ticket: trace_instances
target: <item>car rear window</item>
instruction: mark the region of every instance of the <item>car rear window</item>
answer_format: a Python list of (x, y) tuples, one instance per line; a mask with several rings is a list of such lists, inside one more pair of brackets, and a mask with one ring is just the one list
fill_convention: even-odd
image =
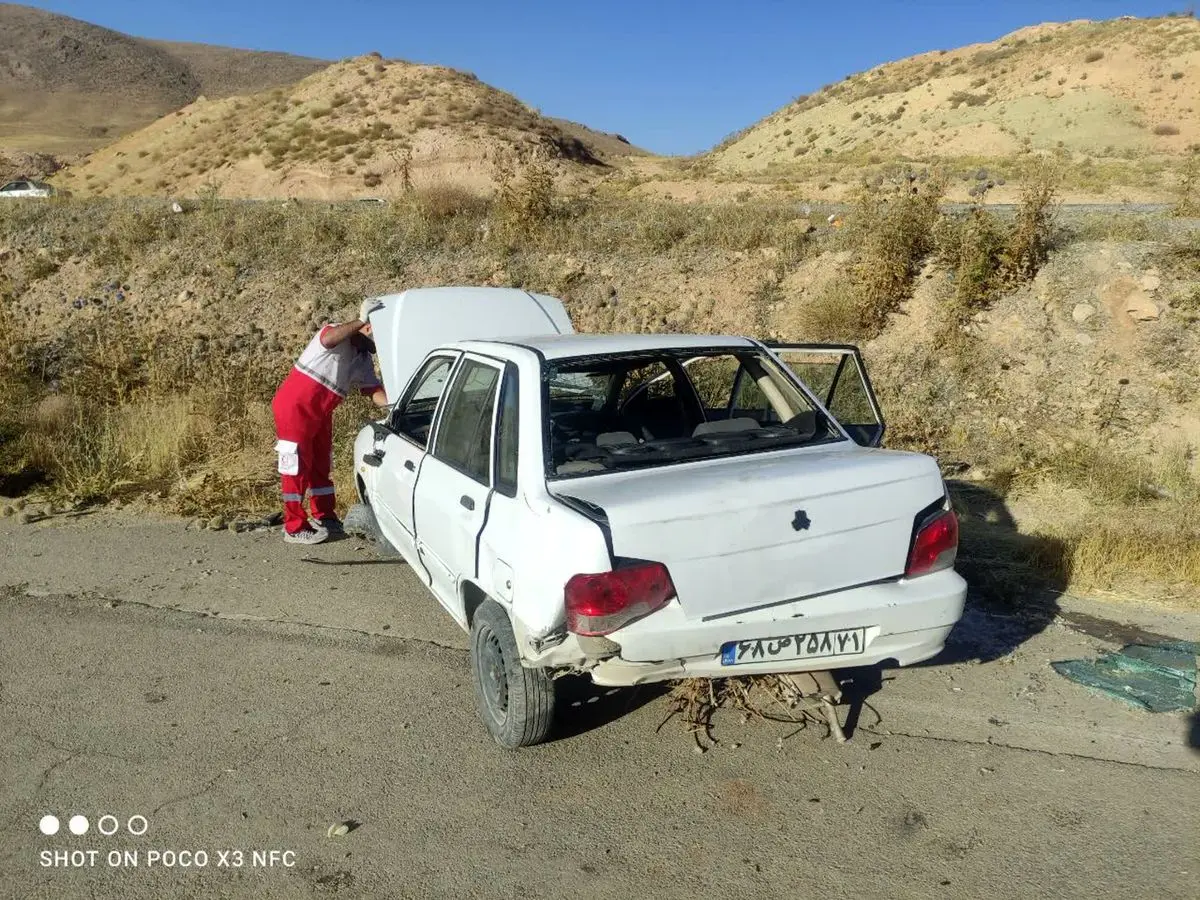
[(637, 467), (666, 465), (844, 439), (840, 431), (769, 355), (757, 350), (700, 352), (691, 350), (612, 355), (558, 360), (546, 364), (548, 477), (591, 475)]

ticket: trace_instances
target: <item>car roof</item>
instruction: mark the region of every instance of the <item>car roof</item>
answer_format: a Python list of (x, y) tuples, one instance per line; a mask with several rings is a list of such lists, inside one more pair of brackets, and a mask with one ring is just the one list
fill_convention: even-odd
[(672, 334), (554, 334), (507, 338), (490, 341), (465, 341), (455, 345), (465, 350), (494, 351), (499, 347), (521, 347), (537, 353), (546, 359), (557, 359), (661, 350), (703, 350), (717, 348), (746, 348), (754, 346), (754, 342), (745, 337), (720, 335)]

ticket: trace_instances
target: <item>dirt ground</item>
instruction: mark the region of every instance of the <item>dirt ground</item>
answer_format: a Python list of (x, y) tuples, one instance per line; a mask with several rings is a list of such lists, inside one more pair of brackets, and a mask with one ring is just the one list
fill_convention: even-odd
[[(491, 745), (472, 708), (465, 639), (402, 563), (382, 560), (355, 538), (309, 549), (284, 546), (272, 528), (243, 533), (198, 531), (177, 520), (101, 511), (57, 515), (27, 524), (0, 519), (0, 869), (16, 897), (438, 897), (691, 897), (715, 885), (760, 896), (919, 897), (1008, 897), (1191, 897), (1200, 863), (1195, 795), (1200, 783), (1195, 721), (1181, 714), (1149, 715), (1096, 696), (1054, 674), (1049, 661), (1086, 656), (1140, 637), (1200, 637), (1200, 616), (1063, 597), (1055, 617), (1013, 619), (972, 607), (942, 658), (911, 669), (851, 673), (863, 707), (850, 713), (851, 741), (839, 746), (816, 729), (719, 718), (716, 747), (701, 755), (679, 722), (666, 723), (667, 702), (657, 690), (599, 692), (584, 683), (562, 682), (564, 706), (553, 742), (513, 754)], [(149, 850), (207, 851), (205, 867), (147, 866)], [(43, 866), (42, 850), (98, 850), (96, 866)], [(107, 864), (113, 850), (139, 850), (138, 868)], [(97, 833), (99, 816), (116, 815), (122, 830), (110, 838)], [(65, 822), (78, 813), (94, 824), (82, 837), (68, 833)], [(39, 833), (38, 822), (51, 813), (65, 824), (53, 838)], [(133, 815), (146, 816), (147, 834), (134, 838), (124, 830)], [(243, 866), (220, 865), (218, 851), (243, 850)], [(327, 836), (338, 822), (357, 822), (348, 835)]]

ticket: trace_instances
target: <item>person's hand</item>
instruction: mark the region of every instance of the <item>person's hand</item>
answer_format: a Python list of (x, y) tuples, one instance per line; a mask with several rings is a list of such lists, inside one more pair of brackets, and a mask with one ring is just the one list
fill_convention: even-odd
[(362, 304), (360, 308), (359, 319), (365, 325), (369, 325), (369, 317), (372, 312), (385, 308), (385, 304), (380, 300), (376, 298), (367, 298)]

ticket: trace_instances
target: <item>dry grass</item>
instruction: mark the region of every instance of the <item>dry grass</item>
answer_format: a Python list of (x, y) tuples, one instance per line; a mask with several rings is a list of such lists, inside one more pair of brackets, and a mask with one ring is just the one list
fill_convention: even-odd
[(1182, 503), (1156, 502), (1132, 506), (1113, 504), (1097, 507), (1095, 519), (1085, 524), (1062, 523), (1025, 532), (968, 518), (961, 519), (959, 569), (977, 592), (992, 602), (1017, 606), (1046, 593), (1117, 591), (1137, 593), (1151, 584), (1159, 597), (1195, 606), (1197, 588), (1200, 584), (1200, 529), (1196, 525), (1197, 502)]
[[(520, 284), (565, 295), (580, 328), (697, 330), (757, 328), (771, 307), (806, 319), (805, 338), (856, 336), (878, 330), (910, 290), (913, 274), (931, 249), (944, 253), (960, 284), (962, 309), (980, 309), (1035, 271), (1048, 248), (1053, 189), (1031, 190), (1025, 207), (1009, 220), (985, 210), (952, 227), (938, 218), (936, 182), (879, 185), (854, 208), (845, 229), (806, 234), (792, 203), (765, 201), (687, 206), (625, 198), (615, 193), (565, 198), (552, 190), (532, 164), (513, 167), (509, 192), (491, 201), (449, 185), (410, 191), (387, 206), (225, 203), (210, 194), (179, 216), (160, 204), (77, 201), (0, 207), (0, 246), (16, 248), (15, 263), (0, 268), (0, 488), (19, 488), (41, 476), (46, 490), (80, 499), (152, 494), (186, 514), (259, 512), (277, 505), (269, 399), (311, 329), (372, 292), (440, 272), (470, 281)], [(889, 420), (889, 446), (927, 451), (989, 469), (998, 496), (1050, 483), (1080, 491), (1095, 505), (1097, 524), (1084, 530), (1068, 523), (1031, 535), (964, 524), (964, 565), (976, 585), (1006, 596), (1028, 584), (1115, 586), (1134, 576), (1200, 584), (1200, 497), (1183, 447), (1156, 468), (1109, 445), (1069, 440), (1034, 421), (1024, 431), (1020, 449), (1009, 435), (971, 431), (960, 415), (967, 390), (985, 393), (992, 374), (970, 345), (951, 365), (938, 345), (929, 354), (874, 373)], [(18, 297), (46, 296), (41, 287), (84, 265), (105, 277), (167, 286), (164, 302), (91, 307), (70, 316), (65, 331), (30, 330), (12, 315)], [(744, 265), (743, 285), (710, 303), (682, 301), (676, 292), (615, 297), (616, 275), (596, 271), (656, 265), (678, 276), (711, 263), (718, 276)], [(817, 302), (791, 295), (782, 276), (815, 248), (849, 250), (852, 265)], [(348, 444), (371, 408), (355, 400), (337, 412), (337, 484), (342, 507), (354, 496)], [(1182, 244), (1155, 261), (1166, 277), (1197, 270), (1195, 248)], [(171, 309), (182, 285), (192, 286), (206, 303)], [(563, 264), (569, 255), (590, 260), (586, 278)], [(336, 285), (302, 307), (292, 294), (313, 295), (312, 285)], [(158, 308), (177, 317), (161, 324), (152, 317)], [(430, 260), (454, 260), (447, 268), (430, 268)]]
[[(212, 316), (203, 308), (175, 313), (182, 330), (153, 319), (156, 310), (115, 304), (87, 308), (72, 318), (66, 332), (54, 336), (20, 329), (9, 312), (15, 297), (55, 274), (66, 260), (85, 260), (99, 272), (142, 272), (143, 279), (170, 285), (205, 280), (205, 296), (238, 295), (246, 272), (269, 272), (312, 283), (335, 280), (334, 271), (366, 271), (379, 286), (393, 283), (415, 254), (435, 251), (505, 258), (517, 281), (523, 258), (625, 243), (636, 250), (790, 247), (798, 254), (803, 243), (784, 207), (676, 210), (670, 205), (568, 200), (557, 195), (545, 169), (532, 162), (516, 169), (505, 190), (493, 201), (449, 185), (411, 191), (400, 201), (379, 207), (224, 203), (211, 192), (179, 216), (162, 204), (81, 201), (6, 206), (0, 210), (0, 246), (30, 247), (16, 265), (0, 269), (0, 346), (5, 347), (0, 372), (0, 473), (13, 485), (44, 478), (47, 490), (80, 500), (155, 493), (186, 513), (252, 511), (273, 505), (277, 491), (269, 452), (274, 439), (268, 400), (309, 330), (361, 298), (357, 292), (314, 306), (289, 337), (280, 325)], [(349, 404), (337, 419), (343, 448), (369, 409)], [(352, 497), (351, 484), (342, 484), (341, 500)]]
[(1200, 216), (1200, 146), (1192, 148), (1186, 161), (1181, 171), (1178, 197), (1172, 209), (1173, 214), (1180, 217), (1193, 217)]

